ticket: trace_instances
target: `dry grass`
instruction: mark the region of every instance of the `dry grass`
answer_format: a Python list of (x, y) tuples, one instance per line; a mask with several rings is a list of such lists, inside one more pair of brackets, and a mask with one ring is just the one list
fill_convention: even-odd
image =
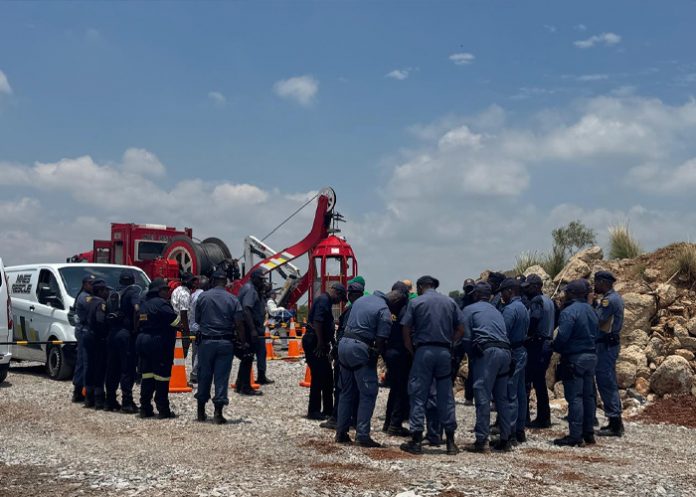
[(610, 238), (610, 248), (609, 255), (611, 259), (632, 259), (641, 255), (642, 250), (639, 244), (630, 232), (627, 224), (625, 225), (619, 225), (609, 228)]
[(681, 279), (685, 280), (690, 284), (696, 283), (696, 245), (691, 243), (680, 245), (675, 254), (674, 253), (672, 272), (678, 274)]
[(514, 271), (515, 275), (521, 275), (529, 268), (536, 265), (542, 266), (548, 257), (545, 254), (534, 251), (527, 251), (523, 252), (516, 257)]

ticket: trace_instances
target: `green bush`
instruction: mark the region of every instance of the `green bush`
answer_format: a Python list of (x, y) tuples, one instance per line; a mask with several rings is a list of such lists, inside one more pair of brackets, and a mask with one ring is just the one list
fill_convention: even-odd
[(564, 268), (567, 263), (568, 259), (566, 255), (566, 249), (555, 244), (552, 250), (549, 254), (547, 254), (541, 265), (547, 273), (553, 280)]
[(641, 247), (631, 234), (627, 225), (619, 225), (609, 228), (610, 238), (610, 248), (609, 255), (611, 259), (631, 259), (639, 256), (642, 252)]
[(536, 265), (543, 265), (544, 261), (546, 260), (546, 256), (542, 253), (534, 251), (528, 251), (520, 254), (516, 257), (515, 264), (513, 271), (514, 271), (515, 275), (520, 275), (524, 273), (529, 267)]

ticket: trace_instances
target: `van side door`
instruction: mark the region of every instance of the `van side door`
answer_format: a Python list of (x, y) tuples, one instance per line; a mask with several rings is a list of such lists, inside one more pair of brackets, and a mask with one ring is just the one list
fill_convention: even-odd
[[(35, 294), (38, 277), (38, 269), (33, 268), (8, 271), (9, 285), (12, 299), (13, 319), (13, 333), (15, 341), (37, 341), (39, 337), (35, 321), (35, 312), (37, 303)], [(13, 359), (45, 362), (45, 355), (40, 345), (14, 345), (13, 350)]]

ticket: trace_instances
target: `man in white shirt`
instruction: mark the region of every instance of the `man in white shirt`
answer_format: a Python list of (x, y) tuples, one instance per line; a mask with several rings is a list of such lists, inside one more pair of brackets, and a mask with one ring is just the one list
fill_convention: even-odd
[(195, 289), (199, 279), (188, 271), (182, 275), (181, 281), (181, 285), (176, 288), (172, 293), (170, 298), (171, 304), (175, 312), (179, 314), (183, 337), (182, 342), (185, 357), (187, 357), (190, 344), (190, 339), (191, 331), (189, 327), (189, 319), (188, 315), (191, 307), (191, 292)]

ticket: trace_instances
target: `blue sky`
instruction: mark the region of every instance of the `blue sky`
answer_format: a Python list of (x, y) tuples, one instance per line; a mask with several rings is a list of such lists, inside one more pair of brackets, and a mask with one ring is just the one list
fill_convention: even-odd
[[(519, 249), (547, 249), (549, 228), (578, 216), (604, 234), (607, 222), (629, 221), (648, 249), (690, 234), (664, 220), (696, 214), (685, 188), (695, 176), (688, 161), (695, 157), (691, 100), (696, 84), (694, 2), (618, 2), (245, 2), (1, 3), (0, 13), (0, 166), (5, 168), (0, 187), (5, 213), (0, 220), (13, 233), (4, 258), (52, 257), (83, 246), (111, 220), (187, 222), (207, 234), (222, 234), (231, 247), (240, 245), (245, 231), (262, 235), (305, 193), (329, 184), (337, 190), (340, 210), (352, 221), (345, 231), (381, 286), (407, 272), (450, 272), (446, 265), (426, 262), (456, 256), (463, 266), (450, 285), (489, 266), (509, 267)], [(24, 176), (37, 173), (35, 163), (53, 164), (89, 156), (95, 175), (86, 187), (103, 176), (127, 189), (137, 171), (148, 183), (142, 194), (151, 198), (162, 195), (162, 213), (152, 207), (132, 208), (139, 200), (103, 203), (61, 180), (64, 168), (39, 179)], [(47, 232), (29, 255), (23, 245), (37, 237), (26, 222), (49, 208), (56, 218), (49, 223), (75, 226), (68, 241)], [(181, 191), (199, 197), (181, 219), (169, 216)], [(414, 260), (384, 266), (379, 258), (396, 249), (415, 255)], [(222, 227), (204, 201), (219, 187), (215, 207), (230, 220)], [(303, 220), (275, 241), (278, 246), (295, 240), (305, 225)], [(154, 160), (167, 170), (158, 176), (136, 169)], [(123, 158), (128, 149), (141, 151), (134, 163)], [(454, 149), (442, 139), (456, 130)], [(184, 189), (199, 180), (200, 188)]]

